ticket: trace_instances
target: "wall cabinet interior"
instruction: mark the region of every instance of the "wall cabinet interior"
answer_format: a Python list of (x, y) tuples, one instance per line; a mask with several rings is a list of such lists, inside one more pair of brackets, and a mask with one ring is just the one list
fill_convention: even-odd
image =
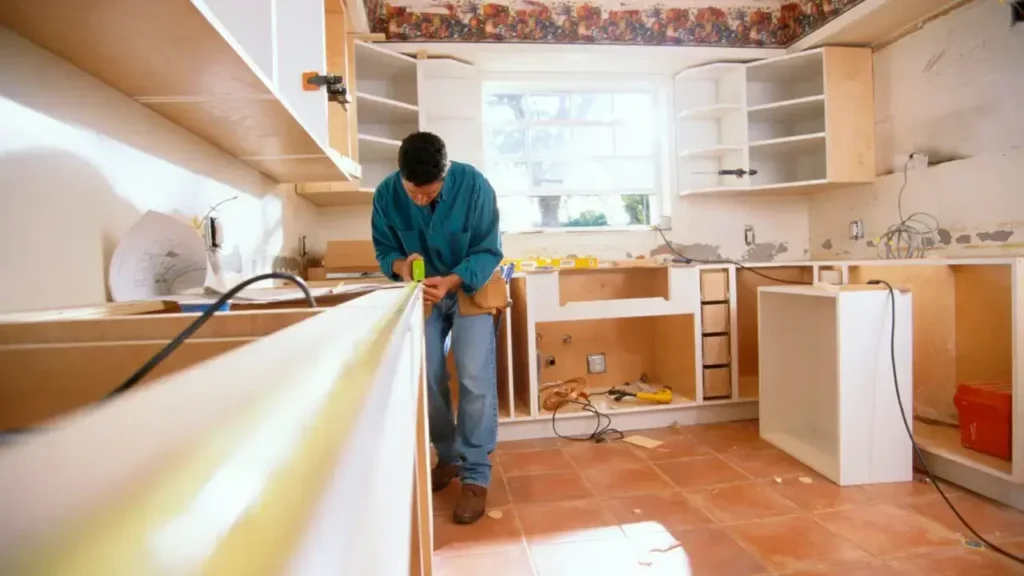
[[(807, 192), (842, 184), (874, 181), (873, 95), (871, 50), (860, 48), (829, 47), (747, 64), (713, 64), (682, 71), (675, 80), (679, 194), (718, 193), (788, 189)], [(742, 170), (741, 176), (720, 172)]]

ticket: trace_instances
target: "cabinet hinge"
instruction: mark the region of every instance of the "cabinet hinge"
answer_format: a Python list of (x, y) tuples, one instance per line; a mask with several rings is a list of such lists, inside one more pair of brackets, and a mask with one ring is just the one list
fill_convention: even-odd
[(320, 74), (316, 72), (306, 72), (302, 74), (303, 82), (303, 89), (307, 91), (315, 91), (322, 87), (326, 88), (328, 100), (338, 103), (346, 110), (349, 103), (347, 86), (342, 76), (329, 73), (327, 74)]

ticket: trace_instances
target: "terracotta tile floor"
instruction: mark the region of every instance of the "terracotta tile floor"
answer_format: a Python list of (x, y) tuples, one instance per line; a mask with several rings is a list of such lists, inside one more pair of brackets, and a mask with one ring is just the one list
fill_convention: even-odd
[[(500, 512), (500, 518), (486, 516), (473, 526), (455, 526), (450, 515), (460, 489), (457, 482), (434, 496), (435, 576), (731, 576), (784, 575), (789, 576), (1024, 575), (1024, 569), (992, 552), (963, 546), (960, 534), (964, 532), (930, 485), (922, 481), (897, 484), (840, 488), (759, 439), (756, 420), (639, 432), (667, 443), (654, 451), (619, 443), (596, 445), (551, 439), (500, 443), (494, 457), (494, 477), (488, 498), (489, 510)], [(1024, 514), (953, 487), (954, 501), (980, 531), (1017, 554), (1024, 552)]]

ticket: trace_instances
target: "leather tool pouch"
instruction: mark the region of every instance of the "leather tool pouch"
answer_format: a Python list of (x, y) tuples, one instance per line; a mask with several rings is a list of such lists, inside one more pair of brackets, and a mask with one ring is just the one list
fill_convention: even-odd
[(485, 314), (495, 315), (499, 310), (504, 310), (508, 305), (508, 295), (505, 281), (502, 277), (500, 270), (496, 270), (485, 284), (471, 296), (460, 289), (457, 294), (458, 298), (459, 313), (463, 316), (473, 316)]

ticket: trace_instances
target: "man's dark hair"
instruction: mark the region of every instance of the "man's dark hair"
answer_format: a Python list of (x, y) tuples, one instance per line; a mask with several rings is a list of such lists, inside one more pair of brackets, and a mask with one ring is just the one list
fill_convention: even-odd
[(433, 133), (425, 132), (417, 132), (408, 136), (403, 140), (399, 149), (398, 158), (399, 168), (402, 178), (416, 186), (423, 186), (441, 180), (445, 176), (448, 166), (446, 147), (442, 139)]

